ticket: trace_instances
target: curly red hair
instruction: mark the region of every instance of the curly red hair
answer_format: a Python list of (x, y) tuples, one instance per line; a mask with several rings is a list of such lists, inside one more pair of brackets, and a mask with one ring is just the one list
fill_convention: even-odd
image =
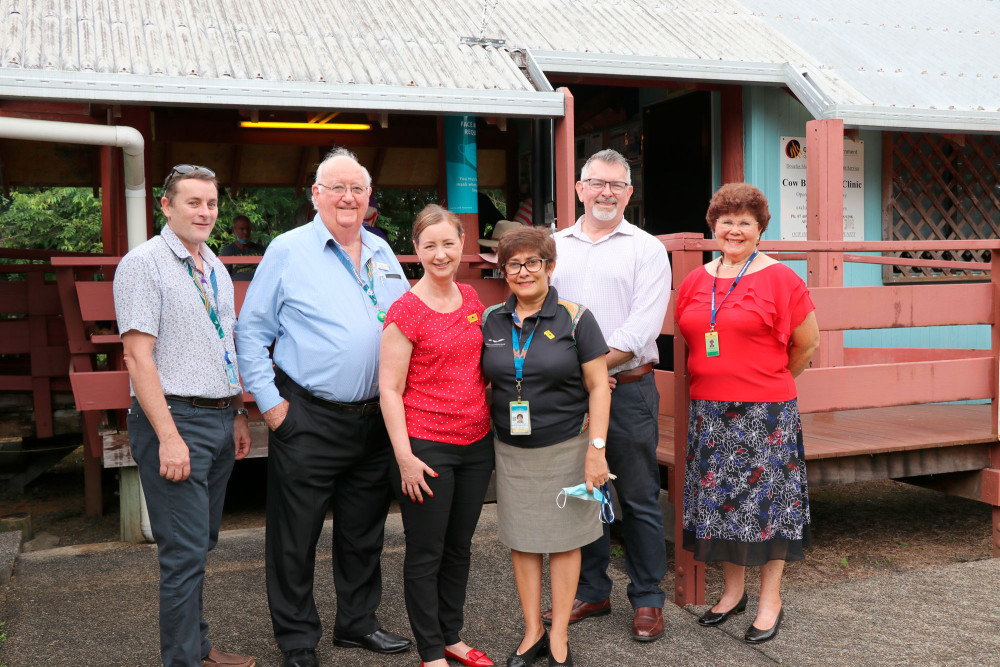
[(710, 202), (706, 216), (706, 221), (714, 234), (715, 224), (721, 216), (729, 214), (747, 213), (754, 217), (759, 224), (761, 235), (766, 230), (771, 216), (769, 210), (767, 198), (758, 188), (747, 183), (729, 183), (724, 185), (715, 193)]

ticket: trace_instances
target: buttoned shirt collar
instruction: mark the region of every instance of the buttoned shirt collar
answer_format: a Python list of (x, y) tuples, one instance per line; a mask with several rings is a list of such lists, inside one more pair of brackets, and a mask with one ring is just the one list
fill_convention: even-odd
[[(163, 228), (160, 233), (167, 245), (176, 256), (182, 260), (194, 260), (193, 256), (185, 246), (173, 230), (167, 224)], [(202, 242), (199, 247), (199, 252), (204, 263), (208, 263), (215, 264), (216, 256), (206, 243)]]
[[(318, 243), (331, 249), (338, 247), (343, 249), (343, 245), (337, 241), (321, 218), (320, 214), (317, 213), (311, 224)], [(363, 266), (366, 260), (374, 256), (370, 240), (366, 242), (365, 235), (378, 238), (366, 230), (363, 224), (359, 232), (362, 243), (361, 263)]]
[(569, 234), (584, 241), (591, 243), (599, 243), (619, 233), (631, 236), (635, 234), (636, 229), (635, 226), (628, 222), (622, 217), (617, 226), (608, 234), (595, 241), (594, 241), (584, 232), (583, 227), (584, 216), (581, 216), (573, 226), (569, 230)]

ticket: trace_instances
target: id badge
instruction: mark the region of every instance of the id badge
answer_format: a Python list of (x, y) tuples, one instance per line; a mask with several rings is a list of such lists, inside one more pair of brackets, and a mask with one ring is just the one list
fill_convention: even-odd
[(706, 357), (716, 357), (720, 355), (719, 340), (718, 332), (712, 331), (705, 333)]
[(234, 365), (230, 359), (228, 351), (224, 355), (225, 367), (228, 381), (232, 390), (237, 391), (243, 391)]
[(512, 401), (509, 403), (510, 409), (510, 430), (512, 435), (531, 435), (530, 413), (528, 401)]

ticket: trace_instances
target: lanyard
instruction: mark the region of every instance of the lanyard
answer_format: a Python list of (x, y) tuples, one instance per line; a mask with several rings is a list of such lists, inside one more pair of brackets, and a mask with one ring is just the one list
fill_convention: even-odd
[(520, 345), (519, 335), (516, 326), (512, 324), (512, 345), (514, 357), (515, 377), (516, 382), (515, 385), (518, 396), (518, 401), (521, 401), (521, 386), (523, 375), (524, 360), (537, 326), (537, 320), (522, 349)]
[(334, 242), (333, 248), (336, 255), (343, 265), (354, 277), (372, 302), (378, 314), (379, 321), (384, 321), (386, 315), (384, 311), (379, 308), (378, 300), (374, 288), (372, 261), (371, 257), (366, 263), (366, 268), (369, 281), (367, 284), (361, 277), (350, 259), (339, 245)]
[[(218, 316), (204, 288), (198, 278), (196, 278), (190, 263), (186, 263), (187, 269), (197, 289), (204, 306), (212, 322), (216, 329), (220, 339), (225, 339), (225, 334)], [(216, 277), (213, 270), (210, 275), (216, 303), (218, 303), (218, 290)]]
[[(749, 258), (734, 280), (727, 293), (716, 308), (716, 287), (717, 283), (718, 269), (714, 278), (711, 296), (711, 314), (710, 331), (714, 331), (716, 318), (719, 311), (725, 301), (733, 291), (759, 252), (758, 250), (754, 250), (753, 254)], [(720, 258), (720, 267), (722, 263), (722, 258)]]

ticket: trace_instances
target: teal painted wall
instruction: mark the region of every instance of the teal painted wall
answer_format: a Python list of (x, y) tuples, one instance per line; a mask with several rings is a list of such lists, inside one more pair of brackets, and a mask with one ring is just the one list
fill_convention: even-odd
[[(782, 88), (746, 86), (743, 95), (745, 180), (762, 190), (770, 203), (772, 219), (763, 239), (779, 241), (781, 216), (779, 186), (780, 136), (805, 136), (807, 122), (813, 119), (807, 110)], [(933, 327), (854, 331), (845, 332), (844, 345), (850, 347), (973, 348), (990, 349), (989, 326)], [(882, 138), (878, 131), (862, 131), (859, 136), (864, 142), (865, 195), (864, 214), (865, 239), (872, 241), (882, 239), (881, 190)], [(882, 285), (880, 265), (848, 263), (845, 269), (845, 286)], [(790, 266), (804, 277), (804, 262), (789, 262)]]

